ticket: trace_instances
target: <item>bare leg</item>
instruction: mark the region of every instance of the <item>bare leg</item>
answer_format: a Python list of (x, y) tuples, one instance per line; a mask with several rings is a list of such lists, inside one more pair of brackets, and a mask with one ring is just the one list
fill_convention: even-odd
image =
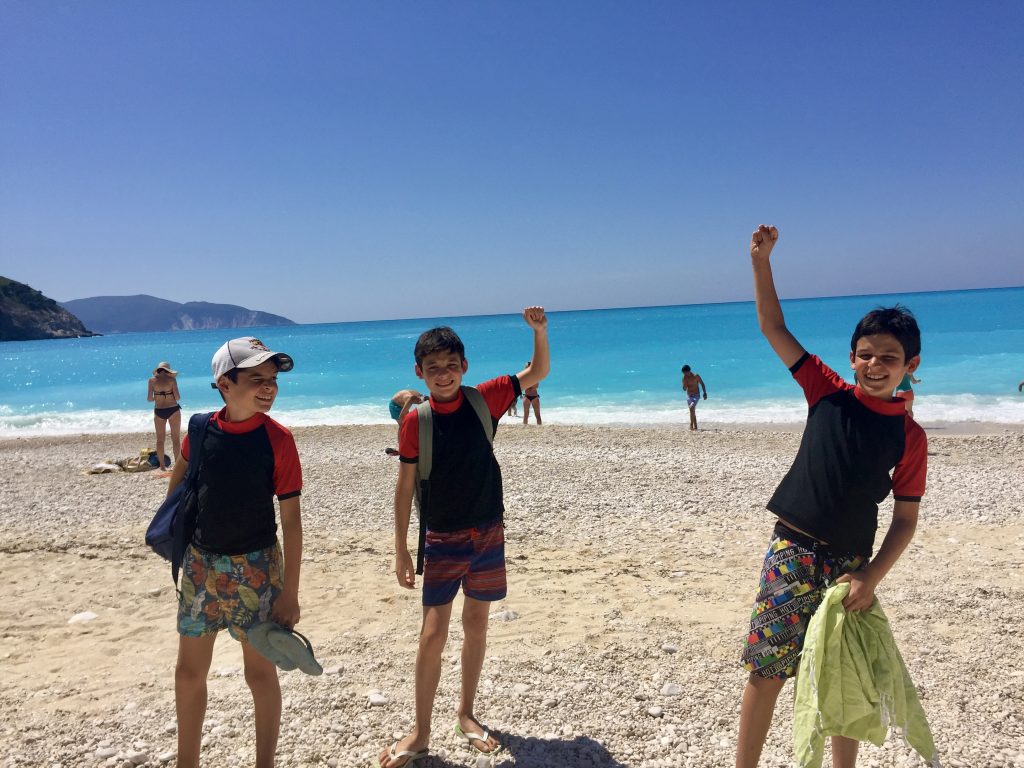
[[(181, 450), (180, 432), (181, 430), (181, 411), (177, 411), (169, 417), (169, 421), (174, 462), (177, 463), (180, 458)], [(159, 456), (162, 464), (162, 455)]]
[(196, 768), (199, 764), (202, 730), (207, 702), (207, 676), (211, 661), (216, 634), (212, 634), (198, 638), (179, 636), (179, 647), (175, 675), (175, 698), (178, 728), (177, 766), (181, 768)]
[(524, 394), (523, 401), (523, 424), (527, 426), (531, 406), (531, 402)]
[(834, 768), (854, 768), (856, 760), (859, 745), (859, 741), (847, 737), (833, 736), (831, 740), (832, 746), (833, 764)]
[[(419, 751), (427, 748), (430, 738), (432, 709), (441, 672), (442, 656), (447, 639), (452, 603), (439, 606), (423, 606), (423, 618), (415, 671), (415, 696), (416, 722), (411, 733), (399, 741), (396, 751)], [(393, 768), (404, 764), (400, 762), (391, 763), (387, 748), (379, 754), (379, 763), (382, 768)]]
[(689, 406), (690, 430), (696, 431), (698, 427), (697, 426), (697, 422), (695, 410), (695, 406)]
[(159, 468), (163, 469), (163, 461), (166, 432), (166, 420), (154, 415), (154, 422), (156, 434), (156, 454)]
[(541, 425), (542, 421), (540, 411), (540, 403), (539, 396), (532, 401), (537, 425)]
[(255, 715), (256, 745), (256, 768), (273, 768), (279, 733), (282, 707), (280, 686), (275, 665), (252, 648), (246, 643), (242, 643), (245, 678), (253, 696)]
[[(485, 654), (490, 603), (474, 599), (466, 596), (462, 616), (464, 639), (461, 658), (462, 666), (461, 694), (458, 715), (459, 725), (465, 733), (482, 732), (482, 727), (474, 712), (474, 705)], [(485, 753), (495, 750), (499, 745), (496, 739), (489, 737), (486, 742), (474, 739), (473, 746)]]
[(755, 674), (750, 674), (742, 699), (736, 759), (736, 768), (756, 768), (771, 722), (777, 698), (786, 680), (774, 678), (763, 678)]

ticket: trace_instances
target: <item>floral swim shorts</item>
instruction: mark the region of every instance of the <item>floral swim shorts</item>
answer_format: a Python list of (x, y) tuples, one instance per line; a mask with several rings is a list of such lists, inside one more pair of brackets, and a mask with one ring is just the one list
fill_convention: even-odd
[(272, 604), (282, 589), (281, 564), (282, 559), (279, 543), (270, 547), (239, 555), (221, 555), (203, 550), (191, 544), (187, 549), (182, 568), (182, 579), (177, 622), (179, 635), (190, 637), (202, 637), (227, 629), (236, 640), (244, 640), (247, 631), (255, 622), (269, 619)]
[(820, 604), (826, 589), (842, 575), (859, 569), (868, 559), (863, 556), (837, 553), (828, 546), (789, 528), (780, 522), (775, 527), (764, 562), (742, 659), (746, 669), (762, 677), (786, 679), (796, 674), (804, 639), (810, 619)]

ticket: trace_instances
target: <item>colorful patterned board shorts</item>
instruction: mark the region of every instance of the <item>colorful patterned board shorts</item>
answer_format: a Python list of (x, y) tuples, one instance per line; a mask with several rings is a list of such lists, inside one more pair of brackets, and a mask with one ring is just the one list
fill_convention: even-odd
[(426, 536), (422, 601), (425, 606), (445, 605), (454, 599), (461, 585), (466, 596), (483, 601), (495, 601), (503, 599), (507, 593), (506, 571), (504, 553), (504, 524), (500, 520), (480, 528), (469, 528), (451, 532), (433, 532), (428, 529)]
[(237, 640), (243, 641), (247, 631), (255, 622), (268, 620), (273, 602), (282, 589), (281, 562), (282, 558), (279, 543), (271, 547), (239, 555), (220, 555), (202, 550), (191, 544), (187, 549), (182, 568), (183, 573), (177, 622), (178, 634), (188, 637), (198, 637), (214, 634), (225, 628)]
[(803, 643), (809, 621), (821, 602), (825, 591), (839, 576), (858, 569), (868, 561), (866, 557), (833, 552), (829, 547), (778, 523), (774, 529), (761, 574), (759, 588), (751, 616), (750, 628), (742, 658), (745, 668), (765, 678), (786, 679), (796, 674)]
[(687, 406), (690, 408), (694, 408), (699, 403), (700, 399), (699, 394), (687, 394)]

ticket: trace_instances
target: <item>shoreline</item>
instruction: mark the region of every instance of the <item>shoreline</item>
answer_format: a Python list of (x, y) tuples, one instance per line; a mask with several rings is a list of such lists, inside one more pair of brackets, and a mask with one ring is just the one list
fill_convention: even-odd
[[(481, 718), (499, 733), (508, 750), (495, 767), (726, 768), (731, 767), (744, 674), (738, 660), (760, 563), (773, 522), (764, 505), (795, 455), (799, 431), (709, 430), (693, 434), (676, 427), (576, 427), (500, 428), (494, 447), (504, 475), (509, 596), (492, 608), (488, 650), (478, 700)], [(0, 704), (9, 715), (0, 724), (0, 757), (34, 765), (104, 765), (111, 755), (145, 752), (153, 766), (174, 749), (175, 600), (167, 565), (144, 546), (143, 533), (167, 486), (157, 472), (81, 475), (81, 469), (105, 458), (129, 455), (152, 442), (149, 434), (0, 439), (0, 525), (7, 593), (0, 607)], [(1022, 765), (1024, 639), (1017, 628), (1024, 591), (1024, 431), (1001, 434), (931, 434), (929, 482), (916, 537), (877, 591), (931, 723), (944, 765)], [(374, 755), (411, 724), (413, 667), (421, 611), (418, 592), (398, 588), (393, 573), (392, 499), (397, 462), (382, 451), (396, 439), (392, 426), (295, 428), (304, 473), (302, 623), (327, 673), (317, 678), (282, 672), (284, 718), (279, 753), (281, 765), (369, 766)], [(222, 634), (214, 648), (203, 758), (210, 766), (251, 763), (252, 715), (238, 644)], [(475, 764), (450, 731), (458, 695), (460, 623), (453, 618), (436, 705), (432, 751), (422, 768), (458, 768)], [(779, 768), (791, 764), (791, 693), (784, 693), (761, 765)], [(894, 734), (880, 747), (862, 746), (862, 762), (892, 768), (915, 764)], [(371, 707), (369, 692), (381, 692), (386, 703)], [(891, 510), (891, 500), (879, 510), (883, 530)], [(69, 623), (75, 614), (96, 613), (92, 621)]]
[[(154, 442), (154, 432), (130, 432), (76, 433), (72, 434), (0, 436), (0, 448), (41, 442), (53, 444), (98, 442), (103, 444), (119, 440), (131, 440), (145, 444)], [(918, 422), (929, 437), (956, 436), (965, 437), (976, 436), (1024, 434), (1024, 423), (957, 421), (936, 421)], [(711, 422), (697, 430), (704, 434), (740, 435), (762, 433), (802, 433), (805, 422)], [(543, 424), (539, 430), (609, 430), (615, 432), (649, 431), (655, 433), (689, 433), (684, 421), (663, 424), (617, 422), (594, 424)], [(393, 443), (396, 428), (393, 423), (383, 424), (306, 425), (292, 427), (285, 425), (296, 436), (326, 431), (377, 430), (390, 434)], [(505, 417), (498, 426), (503, 433), (510, 429), (520, 429), (524, 426), (514, 417)], [(187, 432), (187, 423), (183, 419), (182, 436)], [(527, 429), (535, 430), (539, 428), (531, 422)], [(170, 436), (166, 440), (168, 454), (170, 451)], [(381, 439), (388, 440), (386, 433)]]

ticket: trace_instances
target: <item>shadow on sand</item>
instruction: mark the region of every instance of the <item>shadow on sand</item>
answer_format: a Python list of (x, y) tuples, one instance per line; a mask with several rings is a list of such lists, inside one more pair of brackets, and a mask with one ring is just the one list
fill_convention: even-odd
[[(580, 736), (570, 740), (531, 737), (527, 738), (495, 732), (503, 745), (503, 749), (494, 759), (493, 768), (629, 768), (626, 764), (614, 759), (604, 746), (591, 738)], [(434, 754), (416, 763), (417, 768), (475, 768), (479, 755), (468, 748), (442, 758)]]

